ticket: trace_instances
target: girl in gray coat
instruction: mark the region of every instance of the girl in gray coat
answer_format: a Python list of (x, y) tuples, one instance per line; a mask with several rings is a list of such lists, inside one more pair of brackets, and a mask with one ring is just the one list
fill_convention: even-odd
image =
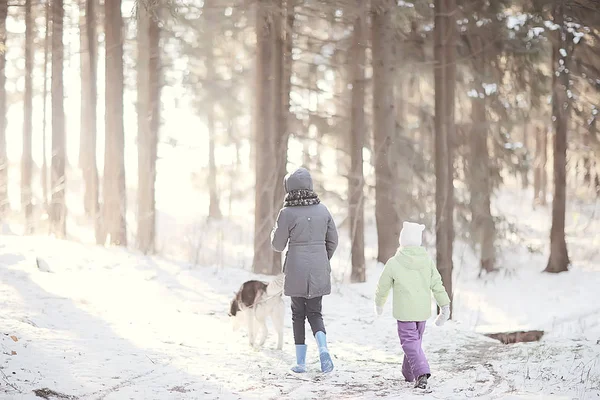
[(291, 297), (292, 317), (297, 363), (291, 370), (298, 373), (306, 372), (305, 318), (308, 320), (318, 345), (322, 372), (329, 372), (333, 370), (333, 363), (327, 348), (326, 333), (321, 312), (322, 306), (322, 296), (330, 294), (331, 290), (330, 272), (331, 273), (330, 261), (338, 245), (338, 236), (336, 226), (328, 209), (322, 204), (313, 190), (313, 183), (309, 171), (304, 168), (299, 168), (285, 177), (284, 184), (286, 193), (284, 206), (280, 211), (271, 235), (272, 248), (280, 253), (288, 246), (283, 271), (285, 275), (284, 294)]

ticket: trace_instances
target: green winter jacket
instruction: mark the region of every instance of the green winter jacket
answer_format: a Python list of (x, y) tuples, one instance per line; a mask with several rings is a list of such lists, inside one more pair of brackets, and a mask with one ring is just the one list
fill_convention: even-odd
[(405, 322), (414, 321), (425, 321), (431, 317), (431, 292), (440, 307), (450, 304), (450, 299), (443, 285), (441, 277), (433, 261), (423, 246), (408, 246), (399, 248), (396, 254), (388, 260), (379, 280), (375, 296), (375, 302), (378, 307), (383, 307), (392, 288), (393, 288), (393, 315), (395, 319)]

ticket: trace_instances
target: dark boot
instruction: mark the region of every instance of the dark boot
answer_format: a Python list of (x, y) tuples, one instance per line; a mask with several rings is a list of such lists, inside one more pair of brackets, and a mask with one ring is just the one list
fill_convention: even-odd
[(416, 382), (415, 384), (415, 388), (420, 389), (427, 389), (427, 387), (428, 379), (430, 375), (429, 374), (425, 374), (418, 377)]

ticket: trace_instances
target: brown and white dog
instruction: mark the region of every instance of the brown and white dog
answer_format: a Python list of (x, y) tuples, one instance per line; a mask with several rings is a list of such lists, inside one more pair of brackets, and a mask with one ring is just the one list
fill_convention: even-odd
[[(283, 292), (284, 275), (280, 274), (273, 281), (268, 284), (257, 280), (250, 280), (244, 283), (236, 293), (231, 302), (229, 316), (234, 320), (234, 330), (238, 330), (241, 318), (245, 318), (247, 322), (249, 342), (252, 347), (260, 347), (264, 345), (268, 333), (266, 321), (269, 316), (278, 335), (277, 349), (281, 351), (283, 343), (283, 331), (285, 308), (282, 296)], [(256, 341), (260, 328), (261, 338)]]

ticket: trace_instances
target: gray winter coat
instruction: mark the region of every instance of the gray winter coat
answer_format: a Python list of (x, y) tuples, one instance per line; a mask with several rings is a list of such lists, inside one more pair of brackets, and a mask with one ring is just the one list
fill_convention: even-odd
[[(330, 261), (338, 245), (338, 233), (332, 217), (327, 207), (320, 203), (313, 205), (305, 206), (285, 207), (280, 210), (276, 224), (271, 234), (271, 240), (273, 249), (278, 252), (282, 252), (288, 244), (288, 249), (283, 268), (285, 276), (284, 292), (285, 296), (311, 298), (331, 294)], [(292, 190), (304, 189), (313, 190), (313, 183), (309, 171), (303, 168), (299, 168), (284, 179), (286, 193)]]

